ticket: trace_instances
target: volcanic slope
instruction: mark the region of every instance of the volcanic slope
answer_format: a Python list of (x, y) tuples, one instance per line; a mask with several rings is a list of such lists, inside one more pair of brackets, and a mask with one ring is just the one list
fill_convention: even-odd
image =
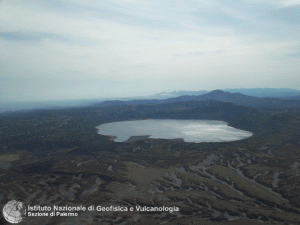
[[(2, 208), (9, 200), (15, 199), (23, 202), (27, 205), (89, 205), (134, 207), (134, 212), (101, 212), (93, 211), (79, 212), (78, 217), (34, 217), (24, 219), (23, 224), (190, 224), (300, 224), (300, 188), (298, 184), (300, 180), (300, 114), (298, 109), (263, 109), (246, 107), (212, 100), (208, 101), (177, 102), (168, 104), (101, 107), (91, 107), (57, 110), (41, 110), (30, 112), (0, 114), (0, 152), (0, 203)], [(108, 122), (161, 117), (179, 119), (217, 119), (227, 121), (232, 126), (253, 132), (254, 136), (240, 141), (217, 143), (187, 143), (180, 141), (147, 139), (129, 143), (117, 143), (104, 136), (97, 134), (96, 126)], [(179, 207), (179, 212), (155, 212), (137, 211), (135, 206), (162, 207)]]

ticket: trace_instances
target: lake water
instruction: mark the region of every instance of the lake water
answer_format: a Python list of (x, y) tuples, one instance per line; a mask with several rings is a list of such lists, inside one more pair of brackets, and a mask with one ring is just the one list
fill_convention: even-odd
[(241, 140), (252, 136), (251, 132), (238, 129), (231, 127), (225, 122), (213, 120), (178, 120), (156, 119), (151, 119), (147, 120), (123, 121), (104, 124), (96, 127), (99, 130), (98, 133), (104, 135), (113, 136), (117, 137), (113, 141), (120, 142), (135, 140), (147, 138), (148, 137), (152, 139), (184, 139), (185, 142), (193, 142), (197, 143), (204, 142), (221, 142)]

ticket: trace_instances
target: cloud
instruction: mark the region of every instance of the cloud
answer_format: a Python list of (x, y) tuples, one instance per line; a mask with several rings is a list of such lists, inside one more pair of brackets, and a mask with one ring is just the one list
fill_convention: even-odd
[(284, 7), (299, 6), (300, 4), (300, 0), (286, 0), (281, 3), (283, 7)]
[(209, 54), (213, 54), (223, 52), (222, 50), (217, 50), (213, 51), (200, 51), (190, 52), (187, 54), (192, 55), (198, 55)]
[[(0, 15), (1, 30), (0, 35), (0, 78), (11, 79), (3, 90), (10, 91), (11, 98), (22, 98), (21, 92), (31, 93), (28, 99), (32, 99), (42, 90), (38, 87), (45, 86), (39, 98), (49, 98), (90, 96), (127, 96), (131, 93), (139, 94), (187, 89), (188, 90), (212, 89), (232, 87), (233, 80), (235, 87), (263, 85), (265, 81), (271, 81), (273, 87), (282, 85), (282, 81), (275, 83), (281, 73), (291, 77), (299, 73), (299, 58), (290, 56), (297, 53), (293, 49), (300, 44), (299, 14), (296, 7), (274, 8), (283, 1), (263, 1), (245, 0), (237, 3), (229, 0), (218, 1), (193, 0), (163, 1), (154, 0), (148, 1), (144, 0), (134, 1), (109, 0), (95, 1), (71, 0), (62, 1), (58, 0), (38, 1), (9, 0), (1, 2)], [(296, 87), (296, 81), (285, 84)], [(20, 88), (23, 82), (25, 88)]]
[(52, 33), (42, 32), (25, 32), (16, 31), (12, 32), (0, 32), (0, 39), (6, 40), (9, 41), (28, 42), (38, 42), (47, 39), (51, 39), (55, 41), (70, 42), (71, 42), (70, 39)]

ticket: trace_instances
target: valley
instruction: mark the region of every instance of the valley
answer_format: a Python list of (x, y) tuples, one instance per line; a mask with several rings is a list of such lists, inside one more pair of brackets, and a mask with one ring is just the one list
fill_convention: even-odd
[[(178, 207), (179, 211), (169, 212), (163, 211), (103, 212), (91, 211), (79, 212), (78, 217), (27, 217), (21, 224), (208, 224), (300, 224), (300, 166), (300, 115), (298, 109), (272, 108), (255, 108), (212, 100), (204, 101), (181, 102), (147, 105), (128, 105), (104, 107), (87, 107), (68, 109), (38, 110), (30, 112), (17, 112), (0, 115), (1, 126), (0, 157), (0, 202), (2, 207), (10, 199), (16, 199), (27, 205), (43, 205), (48, 206), (63, 205), (97, 205), (105, 207), (115, 206), (130, 207)], [(99, 135), (95, 127), (105, 123), (149, 118), (188, 119), (214, 119), (226, 121), (230, 126), (252, 132), (253, 136), (239, 141), (208, 143), (188, 143), (181, 140), (147, 139), (130, 142), (113, 142), (110, 137)]]

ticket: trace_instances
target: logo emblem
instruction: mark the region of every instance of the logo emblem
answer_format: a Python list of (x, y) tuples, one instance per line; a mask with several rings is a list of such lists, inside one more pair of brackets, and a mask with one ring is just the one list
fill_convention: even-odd
[(15, 200), (11, 200), (13, 201), (9, 201), (3, 208), (3, 210), (2, 212), (4, 217), (8, 222), (13, 223), (18, 223), (22, 221), (25, 216), (26, 212), (26, 209), (23, 203)]

